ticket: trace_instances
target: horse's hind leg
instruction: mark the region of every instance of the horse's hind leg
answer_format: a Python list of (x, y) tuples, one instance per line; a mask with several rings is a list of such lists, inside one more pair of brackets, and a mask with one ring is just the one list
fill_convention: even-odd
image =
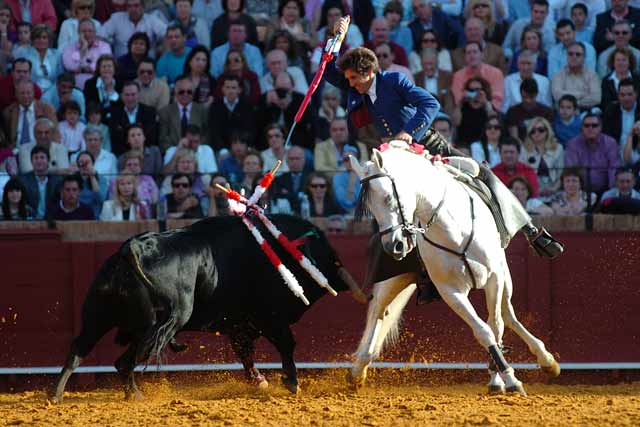
[(354, 365), (347, 378), (350, 383), (357, 387), (362, 386), (366, 378), (368, 366), (379, 354), (388, 333), (396, 328), (402, 310), (415, 290), (415, 282), (417, 278), (414, 273), (406, 273), (375, 284), (372, 293), (372, 299), (369, 304), (366, 327), (355, 355)]
[(537, 357), (537, 361), (543, 371), (554, 377), (560, 375), (560, 367), (551, 353), (546, 350), (544, 343), (529, 332), (520, 322), (517, 318), (511, 301), (512, 289), (511, 276), (507, 274), (505, 280), (505, 289), (502, 300), (502, 308), (505, 325), (515, 332), (527, 345), (530, 351)]
[[(502, 339), (504, 331), (504, 323), (501, 314), (501, 302), (503, 290), (502, 280), (497, 274), (493, 274), (489, 278), (484, 288), (485, 294), (486, 305), (488, 313), (487, 323), (493, 332), (495, 338), (499, 348), (502, 348)], [(488, 372), (489, 371), (490, 378), (487, 385), (489, 394), (503, 394), (505, 391), (505, 384), (500, 375), (497, 367), (494, 361), (490, 359)]]
[(523, 395), (527, 395), (521, 383), (515, 376), (514, 370), (506, 361), (491, 329), (478, 315), (468, 298), (467, 293), (459, 291), (452, 286), (447, 285), (437, 284), (438, 291), (446, 302), (471, 328), (477, 341), (488, 351), (493, 361), (497, 367), (500, 375), (506, 386), (507, 391), (514, 392), (518, 392)]

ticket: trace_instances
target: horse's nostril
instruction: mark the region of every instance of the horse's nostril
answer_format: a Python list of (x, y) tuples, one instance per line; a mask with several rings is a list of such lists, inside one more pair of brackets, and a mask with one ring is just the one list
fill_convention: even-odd
[(403, 252), (404, 248), (404, 244), (402, 241), (398, 241), (395, 245), (394, 247), (394, 251), (397, 253), (399, 253)]

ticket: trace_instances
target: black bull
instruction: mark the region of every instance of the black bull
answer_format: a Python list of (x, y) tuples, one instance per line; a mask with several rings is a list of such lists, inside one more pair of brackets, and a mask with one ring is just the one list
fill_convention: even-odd
[[(146, 233), (129, 239), (101, 267), (90, 287), (82, 309), (82, 329), (80, 335), (74, 339), (52, 399), (60, 402), (67, 381), (74, 370), (108, 331), (117, 328), (116, 343), (129, 346), (114, 365), (124, 383), (125, 397), (139, 397), (133, 371), (136, 365), (158, 356), (167, 344), (175, 351), (180, 351), (180, 345), (175, 343), (174, 336), (179, 330), (202, 331), (218, 331), (228, 336), (235, 352), (243, 364), (247, 378), (261, 386), (268, 385), (255, 366), (253, 359), (256, 340), (262, 335), (273, 344), (281, 356), (285, 386), (294, 393), (298, 390), (297, 374), (293, 358), (295, 344), (290, 325), (298, 321), (308, 308), (290, 291), (277, 271), (270, 263), (250, 233), (237, 217), (208, 218), (183, 229), (161, 233)], [(349, 289), (362, 299), (361, 291), (341, 263), (322, 232), (308, 222), (289, 216), (275, 216), (271, 219), (286, 236), (293, 238), (312, 232), (300, 248), (327, 278), (331, 286), (338, 292)], [(318, 286), (305, 270), (270, 237), (271, 244), (283, 262), (297, 278), (311, 305), (326, 293), (325, 289)], [(268, 232), (262, 227), (262, 235), (267, 237)]]

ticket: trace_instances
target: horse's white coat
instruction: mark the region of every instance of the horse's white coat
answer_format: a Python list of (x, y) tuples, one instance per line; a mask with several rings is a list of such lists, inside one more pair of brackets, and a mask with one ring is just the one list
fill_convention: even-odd
[[(445, 198), (436, 221), (425, 233), (432, 241), (460, 253), (468, 242), (473, 227), (474, 236), (466, 255), (472, 271), (468, 270), (461, 258), (433, 246), (418, 235), (417, 247), (430, 276), (443, 299), (471, 328), (477, 341), (486, 349), (493, 345), (501, 345), (505, 324), (525, 341), (541, 367), (549, 367), (556, 363), (541, 341), (528, 332), (516, 318), (511, 301), (513, 287), (504, 251), (501, 247), (499, 234), (490, 210), (477, 195), (452, 178), (445, 168), (432, 163), (423, 156), (410, 152), (406, 144), (393, 142), (385, 152), (374, 150), (373, 161), (361, 166), (352, 156), (351, 164), (361, 179), (379, 173), (386, 173), (393, 177), (406, 220), (423, 226), (428, 223), (436, 207)], [(415, 289), (416, 275), (404, 274), (374, 285), (373, 298), (369, 307), (366, 328), (356, 354), (351, 376), (357, 385), (364, 382), (368, 365), (379, 355), (389, 330), (397, 332), (397, 322), (405, 305)], [(395, 202), (390, 178), (382, 177), (369, 181), (371, 197), (369, 206), (382, 230), (401, 223), (398, 207)], [(383, 249), (399, 260), (412, 249), (413, 243), (399, 229), (382, 237)], [(468, 295), (473, 286), (473, 273), (478, 287), (484, 289), (488, 313), (487, 323), (480, 318), (468, 299)], [(499, 387), (520, 385), (510, 367), (504, 372), (492, 374), (489, 385)], [(472, 224), (470, 198), (473, 199), (475, 218)], [(378, 334), (372, 334), (379, 320), (383, 320)], [(376, 344), (370, 343), (375, 338)]]

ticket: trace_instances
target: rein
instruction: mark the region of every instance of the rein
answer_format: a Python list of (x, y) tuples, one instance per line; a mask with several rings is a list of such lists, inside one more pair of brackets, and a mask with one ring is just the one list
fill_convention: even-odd
[(361, 184), (365, 184), (374, 179), (387, 178), (391, 181), (394, 197), (398, 205), (398, 209), (400, 214), (401, 223), (389, 227), (379, 232), (381, 237), (398, 229), (401, 229), (404, 235), (411, 238), (417, 234), (421, 234), (424, 240), (433, 246), (448, 253), (452, 254), (460, 258), (469, 272), (471, 276), (473, 287), (477, 289), (477, 282), (467, 256), (467, 252), (475, 234), (475, 217), (474, 200), (467, 190), (470, 203), (470, 211), (472, 222), (472, 226), (468, 241), (466, 243), (461, 253), (437, 243), (429, 239), (426, 234), (429, 228), (437, 221), (438, 215), (445, 201), (447, 190), (446, 183), (441, 201), (432, 212), (431, 216), (423, 229), (407, 222), (399, 196), (394, 178), (386, 172), (380, 172), (364, 178), (360, 180)]

